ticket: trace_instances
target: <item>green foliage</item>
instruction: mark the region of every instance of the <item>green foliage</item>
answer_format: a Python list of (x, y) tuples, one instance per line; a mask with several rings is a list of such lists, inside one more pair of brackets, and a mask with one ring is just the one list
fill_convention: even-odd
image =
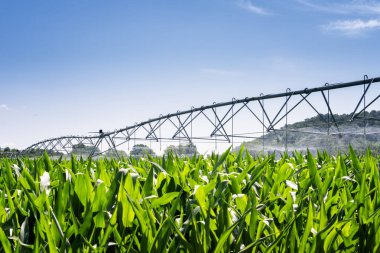
[(181, 144), (177, 146), (171, 145), (167, 147), (164, 152), (167, 157), (170, 154), (168, 153), (172, 153), (179, 156), (188, 156), (190, 157), (195, 155), (198, 153), (195, 145), (191, 143), (187, 143), (189, 144)]
[(82, 143), (80, 143), (72, 146), (72, 149), (71, 154), (78, 155), (89, 155), (93, 152), (95, 152), (96, 153), (101, 151), (93, 145), (86, 145)]
[(329, 156), (325, 151), (314, 156), (309, 152), (305, 155), (296, 151), (291, 155), (285, 154), (279, 161), (272, 155), (254, 158), (242, 149), (237, 153), (232, 153), (228, 150), (220, 155), (184, 157), (180, 158), (173, 154), (163, 157), (153, 157), (121, 159), (77, 160), (51, 159), (47, 153), (36, 159), (0, 159), (0, 252), (249, 252), (380, 252), (380, 191), (379, 158), (368, 153), (358, 156), (351, 147), (347, 155)]
[(130, 154), (132, 156), (136, 158), (140, 158), (146, 156), (155, 156), (155, 154), (153, 150), (146, 145), (142, 144), (137, 144), (133, 146), (131, 151)]

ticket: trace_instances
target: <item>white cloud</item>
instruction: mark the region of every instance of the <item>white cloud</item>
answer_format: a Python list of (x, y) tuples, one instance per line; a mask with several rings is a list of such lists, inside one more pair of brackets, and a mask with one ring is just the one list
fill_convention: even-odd
[(359, 0), (350, 2), (352, 3), (346, 6), (347, 9), (352, 11), (353, 12), (358, 12), (364, 14), (380, 14), (380, 2), (378, 1), (366, 0), (368, 1), (362, 0)]
[(299, 3), (303, 5), (319, 11), (340, 14), (380, 14), (380, 1), (372, 0), (362, 0), (340, 1), (327, 1), (299, 0), (295, 0)]
[(342, 32), (347, 35), (355, 35), (360, 34), (365, 31), (376, 29), (380, 29), (380, 19), (372, 19), (368, 20), (357, 19), (353, 20), (342, 20), (333, 22), (325, 26), (324, 27), (325, 30), (330, 31), (338, 31)]
[(250, 0), (239, 0), (237, 5), (244, 9), (250, 12), (261, 15), (269, 15), (270, 13), (263, 8), (253, 4)]
[(9, 109), (9, 107), (5, 104), (0, 104), (0, 110), (4, 110), (8, 111)]
[(306, 0), (295, 0), (299, 3), (305, 6), (309, 7), (318, 11), (334, 13), (345, 14), (347, 13), (347, 10), (344, 10), (341, 6), (334, 4), (328, 3), (330, 4), (323, 4), (319, 3), (317, 4), (312, 1)]

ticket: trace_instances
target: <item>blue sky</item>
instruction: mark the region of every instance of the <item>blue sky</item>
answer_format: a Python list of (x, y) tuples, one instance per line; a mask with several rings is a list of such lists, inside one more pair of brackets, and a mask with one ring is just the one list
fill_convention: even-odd
[(100, 129), (111, 130), (163, 114), (202, 105), (229, 100), (233, 97), (240, 98), (284, 91), (288, 86), (294, 90), (331, 83), (358, 80), (365, 74), (371, 77), (379, 76), (380, 1), (255, 0), (251, 0), (129, 1), (73, 1), (0, 1), (0, 146), (23, 148), (41, 139), (70, 134), (83, 134)]

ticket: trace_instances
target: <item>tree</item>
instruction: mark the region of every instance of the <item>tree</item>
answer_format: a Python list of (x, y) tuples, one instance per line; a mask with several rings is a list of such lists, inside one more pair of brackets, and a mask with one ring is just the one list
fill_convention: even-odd
[[(104, 153), (104, 156), (109, 157), (117, 157), (115, 151), (115, 150), (111, 150), (112, 149), (108, 150), (108, 151)], [(116, 150), (116, 151), (119, 157), (127, 157), (127, 153), (123, 150)]]
[(137, 144), (133, 146), (131, 151), (130, 154), (131, 156), (138, 157), (142, 157), (146, 155), (148, 155), (155, 156), (155, 152), (150, 148), (146, 145), (142, 144)]
[(80, 155), (84, 154), (89, 155), (94, 149), (95, 147), (95, 153), (101, 152), (100, 151), (100, 150), (94, 146), (90, 145), (88, 146), (82, 143), (80, 143), (72, 146), (72, 154)]
[(179, 156), (192, 156), (195, 154), (197, 154), (197, 149), (195, 145), (191, 143), (189, 143), (184, 145), (182, 144), (181, 144), (178, 146), (171, 145), (167, 147), (168, 148), (164, 151), (165, 155), (167, 155), (171, 152)]

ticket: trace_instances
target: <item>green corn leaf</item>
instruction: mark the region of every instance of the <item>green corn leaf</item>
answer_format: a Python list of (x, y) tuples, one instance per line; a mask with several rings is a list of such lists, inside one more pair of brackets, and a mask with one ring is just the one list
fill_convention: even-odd
[(109, 238), (110, 237), (114, 227), (116, 226), (117, 220), (117, 208), (119, 207), (116, 207), (113, 213), (109, 222), (109, 225), (107, 226), (105, 231), (102, 237), (99, 241), (100, 241), (100, 247), (104, 247), (106, 245)]
[(256, 233), (258, 216), (256, 204), (256, 198), (255, 194), (250, 191), (250, 198), (252, 202), (252, 208), (251, 212), (249, 229), (249, 233), (251, 240), (253, 240), (255, 239), (255, 235)]
[[(163, 252), (163, 246), (161, 243), (157, 243), (159, 239), (163, 239), (163, 237), (162, 235), (167, 233), (167, 232), (171, 226), (172, 225), (169, 217), (167, 217), (162, 223), (157, 232), (154, 238), (150, 250), (149, 248), (149, 252)], [(155, 248), (156, 246), (157, 248), (157, 249)]]
[(243, 188), (242, 193), (247, 194), (248, 192), (252, 187), (258, 178), (261, 177), (264, 170), (266, 166), (270, 160), (270, 159), (268, 156), (264, 161), (254, 167), (252, 171), (252, 175), (248, 184)]
[(45, 171), (49, 172), (54, 170), (53, 169), (52, 163), (49, 156), (45, 150), (44, 153), (43, 158), (45, 166)]
[(232, 193), (237, 194), (241, 193), (241, 191), (237, 177), (233, 176), (230, 177), (231, 185), (231, 189)]
[(79, 232), (82, 236), (87, 237), (88, 234), (91, 229), (93, 217), (93, 214), (89, 208), (88, 207), (86, 214), (85, 212), (83, 223), (80, 225)]
[(50, 232), (51, 228), (47, 219), (48, 218), (43, 215), (42, 215), (40, 220), (41, 222), (41, 224), (44, 228), (46, 232), (47, 230), (46, 236), (48, 241), (47, 241), (49, 249), (49, 252), (56, 253), (54, 252), (58, 253), (57, 247), (52, 235)]
[[(308, 168), (310, 172), (310, 177), (315, 188), (320, 190), (321, 191), (322, 191), (323, 185), (318, 171), (317, 166), (313, 157), (310, 151), (308, 149), (307, 154), (307, 156)], [(319, 195), (320, 197), (322, 196), (320, 195)]]
[(224, 245), (230, 236), (233, 231), (239, 224), (239, 222), (237, 222), (230, 226), (225, 232), (224, 231), (220, 237), (215, 249), (214, 252), (215, 253), (223, 252), (223, 249)]
[(153, 194), (152, 190), (153, 192), (153, 167), (152, 167), (149, 172), (148, 177), (147, 177), (143, 187), (143, 193), (145, 197), (148, 196), (152, 195)]
[(165, 205), (169, 203), (174, 199), (177, 198), (180, 193), (181, 192), (170, 192), (165, 194), (161, 197), (157, 199), (153, 200), (150, 206), (152, 208), (157, 208), (159, 206)]
[(240, 147), (238, 154), (235, 161), (238, 165), (241, 165), (243, 159), (243, 155), (245, 150), (244, 142)]
[(107, 191), (106, 186), (104, 183), (100, 183), (96, 188), (95, 193), (94, 200), (91, 205), (91, 208), (92, 212), (105, 211), (106, 209), (107, 195)]
[(302, 236), (301, 241), (299, 252), (305, 252), (306, 248), (306, 246), (309, 236), (311, 230), (313, 225), (313, 216), (314, 218), (313, 210), (313, 206), (312, 201), (309, 201), (309, 203), (307, 219), (306, 225)]
[(198, 186), (195, 193), (195, 197), (201, 209), (203, 216), (204, 217), (208, 216), (207, 215), (208, 206), (206, 198), (206, 193), (205, 195), (204, 187), (202, 186)]
[(176, 232), (183, 245), (189, 252), (194, 253), (195, 253), (195, 251), (192, 245), (187, 241), (185, 237), (182, 233), (177, 227), (175, 223), (171, 218), (172, 217), (168, 217), (171, 222), (172, 226)]
[(75, 184), (75, 192), (83, 206), (86, 206), (88, 198), (88, 191), (91, 190), (87, 188), (88, 185), (87, 180), (88, 180), (84, 174), (78, 174), (76, 175)]
[(4, 252), (7, 253), (11, 253), (13, 252), (11, 244), (6, 235), (3, 229), (0, 226), (0, 240), (2, 244)]
[(353, 171), (354, 175), (355, 173), (355, 177), (357, 180), (357, 182), (361, 183), (362, 181), (362, 166), (360, 164), (358, 157), (356, 155), (354, 150), (350, 144), (349, 150), (350, 154), (351, 161), (352, 159)]
[[(8, 197), (8, 206), (10, 210), (10, 215), (12, 215), (15, 211), (15, 205), (13, 200), (12, 197)], [(6, 194), (8, 195), (6, 196), (11, 196), (11, 194), (9, 190), (9, 189), (6, 184), (4, 186)]]
[(16, 185), (16, 181), (13, 175), (12, 170), (10, 166), (8, 159), (4, 160), (3, 169), (4, 167), (4, 175), (3, 173), (5, 180), (3, 181), (5, 181), (9, 188), (14, 189), (12, 188)]
[(231, 147), (229, 147), (221, 156), (217, 161), (213, 167), (212, 173), (212, 177), (215, 176), (216, 173), (218, 169), (224, 162), (230, 153), (230, 151)]

